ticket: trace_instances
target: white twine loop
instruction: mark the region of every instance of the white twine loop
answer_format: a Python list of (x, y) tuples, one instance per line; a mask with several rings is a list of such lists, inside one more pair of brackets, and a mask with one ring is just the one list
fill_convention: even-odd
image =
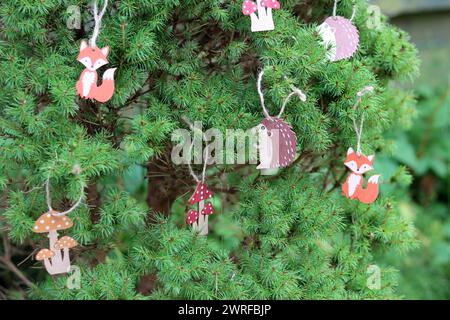
[[(61, 216), (66, 215), (70, 213), (76, 209), (81, 203), (84, 196), (84, 189), (82, 186), (81, 191), (81, 195), (77, 202), (69, 209), (63, 212), (51, 213), (54, 216)], [(48, 177), (46, 183), (45, 187), (46, 191), (46, 199), (48, 208), (50, 212), (56, 211), (52, 208), (50, 190), (50, 177)]]
[[(192, 150), (194, 145), (195, 137), (195, 130), (196, 128), (187, 119), (183, 117), (183, 120), (189, 125), (190, 129), (194, 132), (194, 136), (189, 150), (189, 160), (187, 164), (188, 164), (189, 171), (194, 180), (198, 183), (200, 182), (205, 183), (206, 169), (209, 158), (208, 157), (209, 145), (206, 146), (203, 155), (204, 161), (201, 179), (195, 174), (191, 165), (192, 155)], [(202, 133), (202, 139), (206, 138), (205, 137)]]
[[(354, 128), (357, 138), (357, 151), (358, 156), (361, 156), (362, 152), (361, 147), (361, 140), (363, 128), (364, 118), (364, 112), (362, 112), (361, 115), (360, 126), (358, 130), (358, 128), (355, 117), (352, 119)], [(366, 86), (361, 90), (357, 92), (357, 99), (353, 107), (355, 113), (358, 107), (358, 106), (362, 100), (362, 98), (365, 94), (373, 92), (374, 89), (373, 86)]]
[[(356, 3), (357, 2), (353, 1), (353, 7), (352, 14), (350, 20), (350, 22), (351, 20), (352, 22), (356, 15)], [(337, 16), (337, 2), (340, 0), (334, 0), (333, 11), (333, 12), (332, 16), (335, 17)]]
[[(298, 88), (294, 86), (291, 86), (292, 92), (287, 96), (283, 102), (282, 107), (278, 115), (277, 114), (277, 118), (280, 118), (284, 112), (285, 108), (287, 104), (294, 95), (297, 95), (301, 101), (305, 102), (306, 100), (306, 95)], [(269, 113), (267, 109), (266, 109), (264, 97), (262, 90), (262, 79), (264, 74), (264, 70), (261, 70), (259, 74), (258, 73), (257, 84), (257, 89), (259, 96), (264, 115), (267, 119), (271, 120), (272, 118)]]
[(98, 7), (97, 0), (95, 0), (94, 3), (93, 9), (93, 13), (95, 24), (92, 36), (89, 41), (90, 46), (93, 48), (97, 47), (96, 42), (97, 37), (98, 37), (101, 25), (101, 21), (106, 10), (106, 8), (108, 4), (108, 0), (104, 0), (104, 5), (99, 15), (98, 11)]
[(338, 0), (334, 0), (333, 11), (333, 17), (336, 17), (337, 13), (337, 4)]

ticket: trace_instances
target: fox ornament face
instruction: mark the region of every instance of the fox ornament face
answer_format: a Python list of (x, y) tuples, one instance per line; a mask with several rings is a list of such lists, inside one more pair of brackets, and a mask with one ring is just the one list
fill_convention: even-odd
[(107, 47), (100, 49), (96, 47), (91, 47), (84, 41), (82, 41), (80, 47), (80, 52), (77, 60), (85, 66), (85, 69), (82, 73), (76, 85), (77, 92), (79, 96), (85, 99), (93, 99), (103, 103), (108, 101), (112, 98), (114, 91), (114, 73), (117, 68), (111, 68), (106, 70), (103, 75), (103, 80), (101, 85), (97, 86), (98, 75), (96, 70), (109, 63), (107, 59), (109, 52), (109, 47)]
[(373, 170), (374, 155), (366, 156), (362, 154), (360, 156), (350, 147), (347, 152), (347, 157), (344, 163), (344, 165), (352, 171), (346, 180), (342, 187), (342, 192), (347, 198), (359, 200), (360, 202), (368, 204), (372, 203), (377, 199), (379, 190), (378, 181), (380, 175), (374, 175), (369, 178), (366, 189), (363, 188), (363, 174), (369, 171)]

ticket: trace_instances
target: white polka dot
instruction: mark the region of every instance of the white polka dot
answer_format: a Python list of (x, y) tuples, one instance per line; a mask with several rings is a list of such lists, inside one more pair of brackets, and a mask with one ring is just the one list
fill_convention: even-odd
[(44, 224), (45, 221), (44, 220), (40, 220), (40, 223), (43, 224)]

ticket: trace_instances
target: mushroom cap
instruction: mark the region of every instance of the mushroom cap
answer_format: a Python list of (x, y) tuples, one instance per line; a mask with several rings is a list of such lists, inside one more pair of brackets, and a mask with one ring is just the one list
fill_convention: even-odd
[(72, 248), (78, 245), (78, 243), (72, 238), (68, 236), (65, 236), (60, 239), (54, 244), (55, 249), (62, 250), (60, 249), (67, 248)]
[(191, 208), (188, 212), (188, 215), (186, 219), (186, 222), (191, 225), (192, 224), (197, 220), (199, 215), (197, 211), (192, 209)]
[(58, 213), (52, 210), (47, 212), (42, 215), (37, 219), (33, 228), (33, 231), (37, 233), (47, 233), (51, 231), (58, 230), (62, 230), (67, 229), (73, 226), (73, 222), (69, 217), (65, 216), (54, 216), (53, 213)]
[(242, 5), (242, 13), (247, 16), (247, 15), (251, 15), (253, 13), (257, 11), (257, 4), (254, 2), (249, 0), (245, 0)]
[(189, 200), (189, 204), (193, 205), (194, 204), (207, 199), (211, 198), (213, 195), (213, 194), (207, 187), (203, 182), (199, 182), (195, 191)]
[(202, 210), (201, 213), (203, 215), (210, 215), (214, 213), (215, 211), (215, 210), (211, 202), (208, 202)]
[(53, 257), (55, 254), (54, 252), (48, 249), (43, 249), (39, 251), (36, 256), (36, 260), (40, 261), (45, 259)]
[(262, 0), (261, 3), (262, 6), (265, 7), (273, 9), (280, 9), (280, 3), (276, 0)]

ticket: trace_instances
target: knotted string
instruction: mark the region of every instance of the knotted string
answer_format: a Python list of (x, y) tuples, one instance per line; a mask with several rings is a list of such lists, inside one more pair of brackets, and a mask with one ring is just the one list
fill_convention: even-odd
[(96, 42), (97, 37), (98, 37), (101, 25), (101, 21), (106, 10), (106, 8), (108, 4), (108, 0), (104, 0), (104, 5), (99, 15), (98, 11), (98, 7), (97, 0), (95, 0), (94, 3), (93, 9), (93, 13), (95, 24), (92, 36), (89, 41), (90, 46), (93, 48), (97, 47)]
[[(354, 21), (353, 20), (356, 14), (356, 3), (357, 2), (353, 1), (353, 7), (352, 14), (350, 20), (350, 21)], [(331, 16), (336, 17), (337, 15), (337, 2), (340, 0), (334, 0), (333, 11), (333, 15)]]
[[(198, 183), (200, 182), (204, 183), (205, 180), (207, 163), (209, 159), (208, 157), (209, 145), (206, 146), (204, 152), (204, 156), (203, 154), (204, 161), (201, 179), (195, 174), (191, 165), (192, 155), (192, 150), (194, 145), (195, 137), (195, 130), (196, 128), (185, 118), (182, 119), (188, 124), (190, 128), (194, 133), (194, 137), (190, 146), (189, 151), (189, 160), (187, 164), (188, 164), (189, 171), (194, 180)], [(204, 138), (204, 136), (202, 133), (202, 138)]]
[[(363, 128), (364, 120), (364, 112), (361, 112), (361, 117), (359, 129), (358, 128), (356, 121), (356, 117), (353, 117), (353, 124), (354, 128), (357, 138), (357, 151), (358, 156), (361, 156), (362, 152), (361, 147), (361, 140)], [(367, 86), (360, 90), (357, 94), (357, 99), (353, 107), (354, 111), (356, 112), (359, 105), (362, 100), (362, 98), (366, 93), (373, 92), (374, 88), (371, 86)]]
[[(259, 96), (264, 115), (267, 119), (271, 120), (272, 118), (269, 113), (267, 109), (266, 109), (264, 97), (262, 90), (262, 79), (264, 74), (264, 70), (261, 70), (259, 74), (258, 73), (257, 84), (257, 89)], [(285, 99), (282, 105), (280, 112), (277, 116), (277, 118), (280, 118), (284, 112), (286, 106), (289, 101), (292, 97), (292, 96), (297, 95), (302, 102), (306, 101), (306, 95), (298, 88), (294, 86), (291, 86), (292, 91)]]
[(54, 209), (52, 207), (50, 191), (50, 177), (48, 177), (46, 183), (45, 187), (46, 191), (46, 200), (49, 211), (52, 212), (53, 217), (54, 216), (61, 216), (66, 215), (70, 213), (76, 209), (81, 203), (84, 196), (84, 189), (85, 188), (81, 187), (81, 195), (77, 202), (69, 209), (63, 212), (61, 212), (53, 213)]

